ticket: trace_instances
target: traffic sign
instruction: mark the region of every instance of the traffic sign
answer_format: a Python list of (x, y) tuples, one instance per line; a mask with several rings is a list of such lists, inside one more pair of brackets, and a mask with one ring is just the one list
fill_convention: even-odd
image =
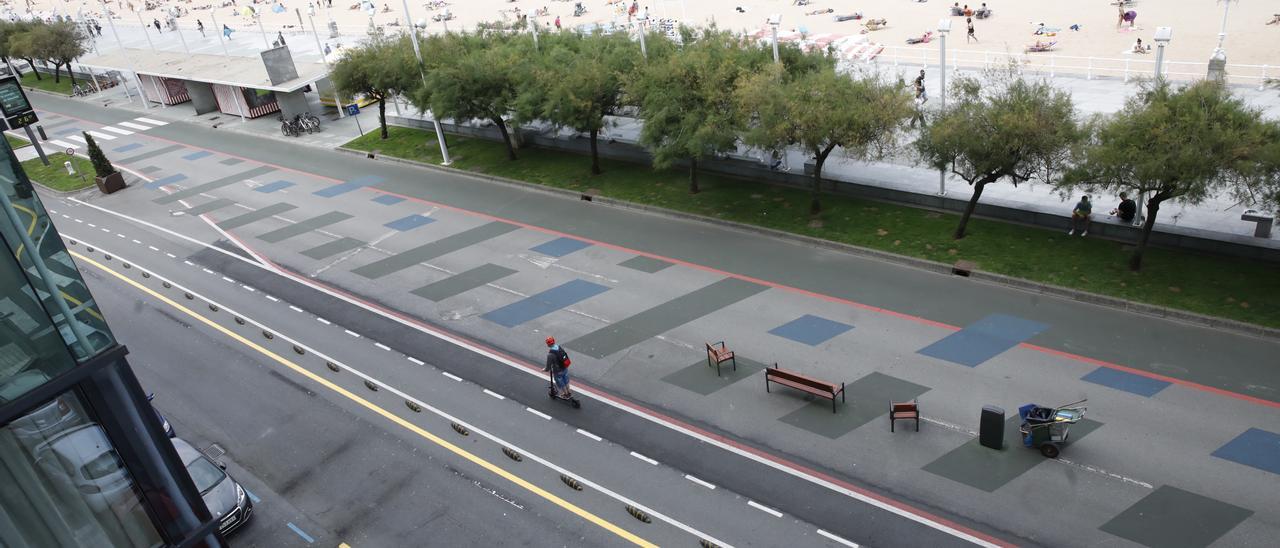
[(70, 147), (66, 149), (65, 153), (69, 156), (74, 156), (75, 150), (75, 148), (70, 148)]
[(351, 104), (346, 106), (346, 110), (347, 114), (351, 116), (355, 116), (359, 114), (360, 108), (358, 104)]

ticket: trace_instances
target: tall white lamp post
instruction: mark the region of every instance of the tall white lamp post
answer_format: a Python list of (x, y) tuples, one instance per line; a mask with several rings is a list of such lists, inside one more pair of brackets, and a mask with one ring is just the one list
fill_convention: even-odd
[[(940, 108), (945, 113), (947, 92), (946, 87), (946, 76), (947, 72), (946, 59), (946, 38), (951, 28), (952, 22), (950, 18), (944, 18), (939, 20), (937, 29), (939, 34), (939, 45), (940, 49), (939, 58), (939, 74), (940, 80), (938, 93), (940, 100)], [(946, 169), (939, 169), (939, 196), (945, 196), (946, 190), (945, 184), (946, 180)]]
[(1225, 67), (1226, 63), (1226, 54), (1224, 46), (1224, 42), (1226, 35), (1227, 21), (1231, 0), (1223, 0), (1224, 7), (1224, 11), (1219, 33), (1217, 46), (1211, 56), (1208, 65), (1207, 77), (1212, 80), (1222, 81), (1226, 75)]
[[(431, 115), (438, 142), (442, 156), (442, 165), (449, 166), (451, 162), (445, 137), (440, 124), (433, 112)], [(413, 33), (411, 37), (411, 41), (422, 80), (425, 87), (426, 83), (424, 64), (418, 41), (418, 35), (419, 25), (413, 25)], [(403, 6), (406, 21), (412, 21), (408, 5), (408, 0), (403, 0)]]
[(1157, 45), (1157, 49), (1155, 65), (1155, 75), (1158, 79), (1163, 76), (1162, 67), (1166, 45), (1170, 42), (1172, 31), (1171, 27), (1158, 27), (1155, 32), (1153, 39)]
[(781, 22), (781, 14), (773, 14), (768, 19), (768, 23), (771, 27), (772, 39), (772, 49), (774, 62), (776, 63), (780, 62), (778, 39), (778, 32)]

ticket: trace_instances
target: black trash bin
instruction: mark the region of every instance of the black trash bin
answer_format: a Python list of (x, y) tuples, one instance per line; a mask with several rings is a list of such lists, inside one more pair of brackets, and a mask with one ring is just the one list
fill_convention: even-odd
[(1004, 443), (1004, 434), (1005, 412), (1002, 408), (988, 405), (983, 407), (980, 419), (979, 440), (981, 445), (990, 448), (999, 450), (1003, 449)]

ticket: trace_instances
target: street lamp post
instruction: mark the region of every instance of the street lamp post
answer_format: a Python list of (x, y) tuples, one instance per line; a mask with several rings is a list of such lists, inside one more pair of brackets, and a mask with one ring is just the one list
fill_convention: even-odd
[[(432, 112), (431, 116), (442, 156), (442, 165), (448, 166), (452, 163), (449, 154), (446, 140), (441, 126), (436, 116)], [(424, 86), (426, 85), (424, 62), (421, 53), (418, 41), (418, 35), (419, 25), (414, 25), (411, 41), (420, 73)], [(405, 14), (406, 21), (412, 21), (410, 14), (407, 0), (403, 0), (403, 7)]]
[(645, 39), (647, 18), (641, 18), (638, 25), (639, 33), (639, 39), (642, 55), (643, 58), (647, 59), (647, 49)]
[[(138, 87), (140, 99), (145, 109), (149, 109), (150, 107), (142, 93), (141, 81), (138, 75), (131, 56), (124, 47), (117, 30), (114, 24), (114, 20), (105, 4), (104, 0), (98, 0), (104, 17), (107, 19), (110, 28), (117, 43), (117, 45), (125, 56), (128, 62), (130, 71), (134, 74)], [(128, 96), (127, 83), (122, 83), (125, 90), (127, 98)]]
[[(947, 92), (946, 91), (946, 75), (947, 71), (946, 62), (946, 38), (951, 28), (952, 22), (950, 18), (939, 19), (938, 26), (940, 51), (939, 58), (939, 69), (940, 81), (938, 93), (940, 98), (940, 105), (941, 111), (945, 113)], [(939, 196), (945, 196), (946, 190), (946, 170), (944, 168), (939, 170)]]
[(149, 30), (143, 20), (140, 12), (136, 11), (135, 13), (138, 17), (139, 22), (141, 26), (150, 48), (155, 53), (155, 48), (151, 38), (149, 34)]
[[(314, 38), (323, 63), (326, 67), (326, 72), (331, 73), (331, 68), (327, 56), (323, 50), (314, 21), (313, 14), (314, 10), (309, 9), (308, 16), (308, 21), (310, 22)], [(344, 106), (336, 87), (334, 85), (334, 97), (340, 119), (345, 117)]]
[(771, 27), (772, 41), (772, 50), (774, 62), (779, 64), (780, 60), (778, 38), (778, 30), (781, 23), (781, 14), (773, 14), (768, 19), (768, 23)]
[(1231, 0), (1223, 0), (1224, 7), (1224, 11), (1219, 33), (1217, 46), (1211, 56), (1208, 65), (1207, 78), (1220, 81), (1225, 78), (1226, 72), (1225, 67), (1227, 58), (1224, 46), (1225, 41), (1228, 16)]
[(224, 52), (224, 56), (229, 57), (229, 51), (226, 45), (226, 40), (221, 26), (218, 24), (215, 11), (211, 9), (210, 13), (214, 26), (215, 33), (218, 37), (219, 42)]
[(1158, 79), (1162, 77), (1162, 66), (1165, 52), (1165, 48), (1170, 41), (1172, 32), (1171, 27), (1158, 27), (1155, 32), (1153, 39), (1157, 44), (1157, 49), (1155, 65), (1155, 77)]
[(262, 18), (261, 15), (255, 12), (254, 17), (258, 25), (264, 41), (264, 48), (269, 49), (271, 47), (261, 21)]

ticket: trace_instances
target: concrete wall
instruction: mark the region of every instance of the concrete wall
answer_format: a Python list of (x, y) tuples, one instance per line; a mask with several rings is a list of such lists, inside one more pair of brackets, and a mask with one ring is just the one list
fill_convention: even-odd
[(211, 84), (202, 82), (188, 81), (184, 81), (189, 97), (197, 115), (200, 115), (218, 110), (218, 106), (213, 89)]
[[(1151, 236), (1151, 243), (1158, 246), (1280, 263), (1280, 241), (1174, 226), (1161, 226), (1158, 222)], [(826, 179), (824, 186), (834, 183), (836, 189), (824, 188), (827, 192), (890, 203), (961, 213), (967, 205), (967, 200), (924, 194), (854, 181)], [(707, 172), (807, 189), (812, 179), (804, 174), (808, 169), (788, 172), (772, 171), (759, 162), (735, 159), (711, 159), (700, 162), (700, 168)], [(991, 199), (986, 199), (978, 204), (974, 215), (1032, 226), (1064, 231), (1069, 227), (1070, 217), (1059, 213), (1028, 209), (1027, 204)], [(589, 154), (590, 141), (584, 137), (557, 138), (542, 132), (520, 129), (521, 143), (582, 154)], [(1140, 228), (1107, 221), (1102, 215), (1095, 215), (1089, 230), (1090, 235), (1125, 242), (1137, 241)], [(624, 143), (610, 143), (602, 139), (599, 144), (600, 156), (648, 165), (652, 162), (649, 152), (636, 145)], [(442, 123), (446, 132), (500, 142), (500, 135), (496, 127)], [(426, 120), (388, 115), (388, 124), (432, 130), (432, 124)]]
[(310, 111), (308, 102), (303, 91), (287, 92), (276, 92), (277, 101), (284, 119), (288, 120), (292, 119), (295, 115), (304, 114)]

